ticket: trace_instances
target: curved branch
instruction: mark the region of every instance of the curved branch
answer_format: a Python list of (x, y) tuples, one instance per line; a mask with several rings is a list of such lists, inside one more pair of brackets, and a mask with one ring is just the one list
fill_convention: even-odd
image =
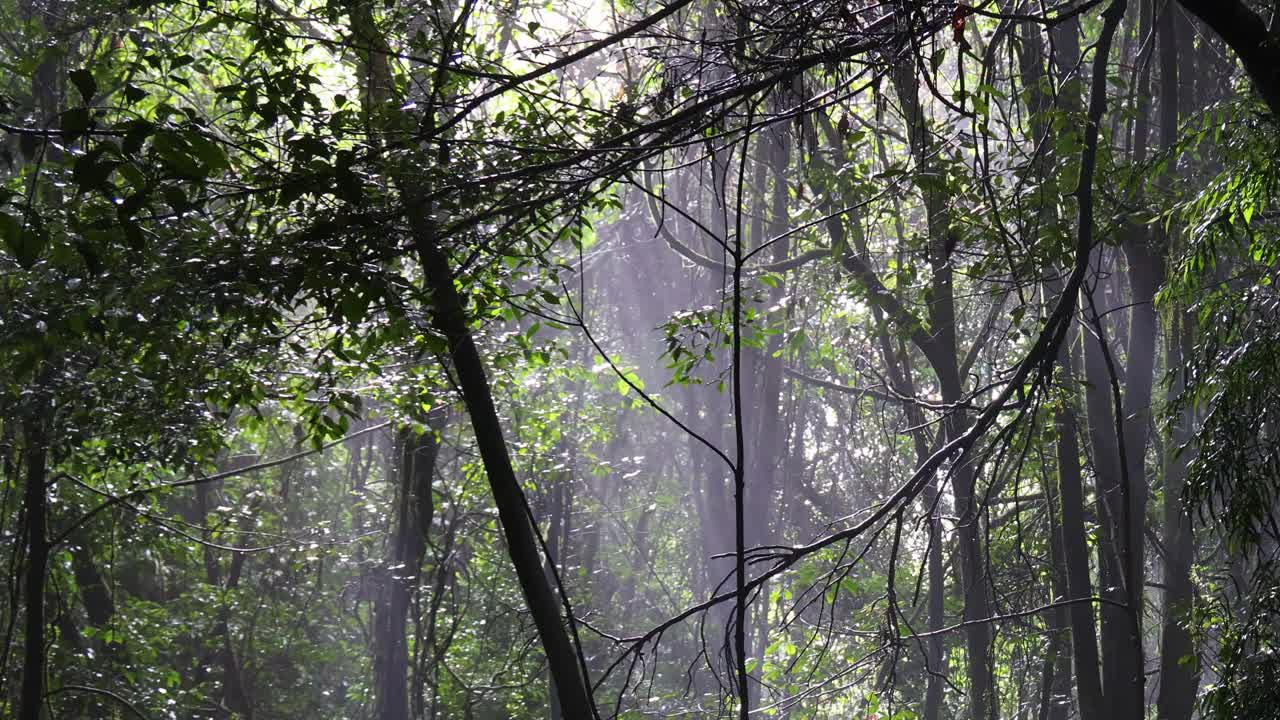
[(1267, 22), (1240, 0), (1180, 0), (1181, 5), (1212, 29), (1239, 57), (1247, 73), (1274, 116), (1280, 119), (1280, 34), (1268, 31)]
[(279, 466), (320, 452), (359, 436), (388, 427), (392, 423), (388, 421), (364, 428), (310, 450), (303, 451), (272, 460), (224, 472), (139, 488), (111, 498), (86, 513), (50, 542), (50, 548), (57, 547), (87, 522), (104, 510), (154, 492), (209, 483)]
[(78, 692), (106, 697), (113, 700), (128, 710), (132, 715), (143, 720), (149, 720), (148, 716), (138, 709), (134, 704), (118, 694), (108, 690), (84, 685), (71, 684), (62, 686), (46, 693), (45, 698), (68, 692)]

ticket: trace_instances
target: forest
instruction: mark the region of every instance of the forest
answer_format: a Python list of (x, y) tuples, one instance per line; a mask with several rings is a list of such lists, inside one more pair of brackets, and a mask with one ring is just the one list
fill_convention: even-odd
[(763, 720), (1240, 720), (1280, 718), (1280, 84), (1280, 3), (1251, 0), (0, 0), (0, 717), (18, 720)]

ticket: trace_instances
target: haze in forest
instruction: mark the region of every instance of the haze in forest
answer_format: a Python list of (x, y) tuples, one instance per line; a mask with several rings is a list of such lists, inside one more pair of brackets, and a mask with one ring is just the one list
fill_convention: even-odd
[(1273, 5), (1252, 0), (986, 0), (982, 2), (707, 1), (540, 3), (507, 0), (13, 0), (0, 9), (0, 526), (6, 581), (0, 591), (0, 718), (147, 720), (578, 720), (692, 718), (1056, 720), (1280, 718), (1280, 302), (1274, 285), (1280, 270), (1280, 48)]

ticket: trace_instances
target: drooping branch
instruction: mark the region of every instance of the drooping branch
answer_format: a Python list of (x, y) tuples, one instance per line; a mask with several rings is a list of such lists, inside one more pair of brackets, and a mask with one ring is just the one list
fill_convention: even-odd
[(1280, 119), (1280, 34), (1268, 30), (1266, 21), (1241, 0), (1180, 0), (1180, 4), (1211, 28), (1238, 56), (1258, 92), (1276, 117)]

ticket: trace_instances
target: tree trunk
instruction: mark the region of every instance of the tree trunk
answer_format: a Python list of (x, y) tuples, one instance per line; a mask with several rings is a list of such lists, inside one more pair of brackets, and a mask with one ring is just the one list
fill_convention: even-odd
[[(1157, 717), (1161, 720), (1190, 720), (1194, 711), (1200, 676), (1193, 639), (1185, 624), (1194, 599), (1194, 589), (1190, 575), (1195, 553), (1195, 543), (1190, 516), (1182, 504), (1183, 489), (1192, 452), (1187, 446), (1194, 434), (1194, 407), (1187, 406), (1171, 424), (1171, 432), (1164, 460), (1163, 516), (1164, 534), (1164, 588), (1161, 611), (1159, 691), (1157, 698)], [(1189, 61), (1191, 44), (1193, 33), (1189, 23), (1170, 11), (1162, 16), (1159, 29), (1161, 80), (1161, 143), (1170, 150), (1175, 145), (1179, 113), (1191, 113), (1193, 67)], [(1186, 386), (1184, 364), (1193, 351), (1191, 344), (1195, 329), (1195, 313), (1175, 307), (1170, 326), (1173, 330), (1166, 341), (1166, 369), (1172, 376), (1166, 396), (1169, 405), (1173, 405)], [(1169, 175), (1176, 177), (1178, 170), (1175, 164)], [(1174, 238), (1166, 236), (1167, 248)]]
[[(1081, 720), (1103, 720), (1105, 715), (1099, 666), (1093, 603), (1082, 600), (1093, 596), (1089, 564), (1087, 535), (1084, 525), (1084, 491), (1081, 471), (1078, 426), (1074, 407), (1067, 403), (1056, 413), (1058, 478), (1062, 520), (1063, 556), (1066, 568), (1067, 596), (1073, 601), (1068, 610), (1071, 633), (1074, 670)], [(1058, 355), (1064, 381), (1069, 384), (1073, 375), (1069, 351), (1065, 344)]]
[[(1170, 450), (1166, 453), (1163, 510), (1165, 534), (1164, 593), (1162, 603), (1162, 624), (1160, 654), (1159, 693), (1157, 700), (1157, 717), (1161, 720), (1190, 720), (1194, 711), (1200, 676), (1194, 643), (1186, 625), (1195, 595), (1190, 574), (1196, 553), (1191, 518), (1182, 502), (1187, 469), (1193, 453), (1186, 446), (1193, 436), (1194, 415), (1190, 407), (1180, 413), (1173, 427)], [(1194, 319), (1190, 312), (1182, 316), (1179, 337), (1168, 343), (1168, 366), (1178, 379), (1168, 389), (1171, 403), (1184, 387), (1182, 366), (1192, 335)]]
[[(1068, 399), (1055, 411), (1057, 478), (1057, 495), (1059, 518), (1057, 533), (1061, 555), (1055, 557), (1055, 577), (1066, 586), (1058, 599), (1072, 601), (1065, 609), (1067, 624), (1070, 629), (1070, 649), (1080, 720), (1102, 720), (1105, 716), (1093, 601), (1085, 601), (1094, 594), (1090, 568), (1088, 538), (1085, 527), (1084, 487), (1080, 450), (1078, 412), (1073, 400), (1077, 360), (1073, 359), (1072, 338), (1078, 336), (1070, 332), (1058, 352), (1057, 362), (1060, 369), (1060, 384), (1069, 391)], [(1055, 52), (1048, 69), (1060, 88), (1072, 79), (1079, 53), (1078, 20), (1073, 19), (1052, 30)], [(1041, 90), (1041, 77), (1046, 74), (1040, 60), (1044, 48), (1039, 27), (1027, 28), (1024, 36), (1027, 47), (1022, 56), (1026, 86), (1032, 91), (1032, 110), (1049, 110), (1052, 100)], [(1066, 112), (1079, 112), (1082, 106), (1078, 90), (1063, 90), (1059, 102)], [(1061, 281), (1048, 281), (1045, 286), (1050, 295), (1059, 295), (1063, 290)], [(1037, 125), (1037, 137), (1047, 137), (1052, 128), (1040, 121)], [(1047, 153), (1039, 171), (1048, 179), (1049, 159)], [(1045, 214), (1045, 222), (1057, 222), (1058, 218)]]
[[(1056, 606), (1048, 612), (1045, 619), (1050, 641), (1044, 653), (1042, 672), (1042, 690), (1040, 720), (1067, 720), (1071, 706), (1071, 667), (1069, 606)], [(1048, 522), (1051, 565), (1050, 574), (1051, 598), (1056, 602), (1067, 600), (1070, 596), (1066, 575), (1064, 540), (1059, 512), (1061, 501), (1058, 485), (1046, 471), (1043, 484)]]
[(457, 289), (447, 255), (436, 243), (423, 203), (406, 197), (406, 205), (414, 236), (415, 248), (425, 275), (426, 288), (432, 293), (429, 312), (433, 325), (444, 336), (465, 403), (467, 407), (513, 565), (545, 651), (560, 703), (567, 717), (588, 719), (595, 716), (591, 692), (582, 672), (574, 645), (565, 630), (556, 593), (543, 572), (542, 558), (526, 507), (526, 500), (514, 471), (481, 357), (470, 332), (462, 298)]
[(43, 703), (45, 664), (45, 635), (44, 592), (49, 550), (46, 534), (47, 518), (47, 434), (42, 409), (31, 408), (24, 424), (24, 441), (26, 457), (26, 474), (24, 500), (26, 527), (26, 563), (23, 678), (18, 715), (19, 720), (39, 720)]
[(112, 595), (94, 559), (87, 532), (77, 534), (71, 541), (75, 543), (70, 550), (75, 581), (90, 625), (96, 628), (106, 627), (114, 614), (115, 609)]
[[(556, 558), (561, 558), (559, 570), (563, 571), (567, 545), (561, 542), (568, 527), (568, 487), (573, 478), (572, 471), (555, 473), (549, 494), (548, 511), (549, 526), (546, 538), (548, 556), (546, 566), (548, 582), (554, 582)], [(561, 720), (563, 714), (555, 689), (554, 679), (548, 671), (547, 677), (549, 696), (549, 720)]]
[[(1097, 500), (1099, 524), (1098, 558), (1101, 595), (1108, 600), (1101, 608), (1101, 655), (1103, 662), (1103, 687), (1107, 706), (1123, 718), (1138, 718), (1141, 714), (1135, 714), (1141, 695), (1133, 692), (1131, 671), (1134, 666), (1131, 632), (1132, 624), (1126, 585), (1126, 503), (1129, 493), (1124, 479), (1126, 458), (1122, 457), (1116, 421), (1116, 389), (1120, 383), (1115, 353), (1110, 347), (1106, 318), (1111, 307), (1105, 303), (1104, 279), (1095, 275), (1096, 285), (1091, 294), (1093, 307), (1085, 311), (1093, 327), (1086, 334), (1085, 360), (1087, 381), (1086, 400), (1094, 469), (1097, 480)], [(1095, 267), (1102, 263), (1107, 251), (1094, 250)]]
[(407, 619), (412, 596), (417, 587), (434, 510), (432, 491), (435, 464), (439, 446), (437, 432), (443, 418), (443, 411), (436, 408), (428, 419), (429, 429), (420, 434), (409, 427), (400, 432), (396, 445), (400, 450), (400, 460), (396, 469), (395, 525), (391, 539), (391, 552), (380, 583), (373, 613), (373, 661), (375, 680), (375, 717), (379, 720), (407, 720), (410, 716), (407, 687), (408, 674)]
[[(218, 645), (213, 654), (216, 666), (221, 672), (221, 694), (218, 717), (227, 718), (232, 711), (251, 720), (253, 716), (253, 703), (245, 686), (243, 670), (233, 642), (231, 630), (231, 606), (224, 605), (217, 608), (214, 635)], [(224, 576), (218, 557), (218, 551), (212, 543), (215, 539), (214, 532), (207, 528), (201, 532), (205, 543), (202, 547), (206, 583), (211, 586), (231, 590), (237, 589), (248, 557), (245, 553), (233, 550), (231, 562)], [(197, 514), (201, 525), (208, 525), (207, 517), (216, 485), (209, 483), (200, 483), (195, 486)], [(218, 472), (225, 472), (243, 464), (243, 462), (219, 463)], [(242, 536), (236, 543), (244, 546), (250, 542), (248, 536)], [(242, 518), (241, 527), (246, 521)]]
[[(955, 500), (961, 587), (964, 604), (966, 668), (969, 711), (972, 720), (984, 720), (995, 716), (997, 705), (991, 653), (991, 607), (984, 554), (981, 543), (980, 518), (982, 509), (976, 494), (976, 469), (971, 462), (963, 462), (953, 467), (951, 475)], [(938, 380), (943, 402), (950, 404), (961, 403), (964, 393), (957, 355), (957, 320), (953, 281), (954, 265), (952, 253), (958, 240), (951, 226), (945, 190), (921, 181), (918, 187), (924, 198), (929, 239), (928, 258), (932, 275), (928, 315), (931, 338), (922, 350), (928, 358)], [(934, 149), (919, 98), (914, 64), (900, 64), (893, 70), (893, 81), (905, 115), (912, 154), (919, 177), (942, 177), (934, 168)], [(942, 425), (946, 441), (962, 436), (969, 428), (969, 419), (964, 411), (957, 409), (949, 412)]]

